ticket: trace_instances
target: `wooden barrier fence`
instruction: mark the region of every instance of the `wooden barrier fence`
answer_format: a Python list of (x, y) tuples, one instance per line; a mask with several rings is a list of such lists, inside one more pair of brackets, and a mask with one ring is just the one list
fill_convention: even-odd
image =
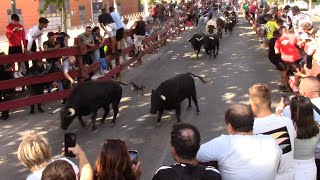
[[(99, 68), (100, 68), (100, 62), (96, 62), (88, 66), (83, 65), (83, 55), (100, 47), (88, 47), (78, 42), (78, 46), (65, 48), (57, 50), (51, 51), (36, 52), (29, 54), (16, 54), (0, 56), (0, 64), (12, 64), (16, 62), (23, 62), (31, 60), (40, 59), (52, 58), (66, 56), (75, 56), (78, 67), (77, 69), (70, 72), (69, 73), (72, 78), (77, 78), (80, 83), (92, 72)], [(171, 27), (167, 27), (153, 34), (149, 37), (147, 37), (142, 41), (142, 45), (147, 45), (146, 47), (137, 57), (133, 57), (120, 64), (120, 56), (126, 55), (135, 48), (133, 45), (123, 49), (120, 55), (116, 56), (106, 56), (105, 58), (107, 62), (115, 61), (115, 67), (104, 76), (98, 79), (98, 81), (105, 81), (115, 76), (119, 79), (121, 71), (132, 63), (138, 61), (141, 65), (141, 58), (147, 54), (154, 53), (155, 51), (160, 45), (165, 44), (167, 39), (173, 37), (181, 32), (184, 27), (184, 23), (181, 23), (178, 28), (173, 31)], [(68, 97), (72, 89), (68, 89), (66, 90), (58, 91), (35, 96), (29, 96), (0, 103), (0, 111), (8, 110), (45, 102), (54, 101)], [(65, 79), (63, 72), (54, 72), (56, 73), (47, 74), (40, 76), (26, 77), (1, 81), (0, 82), (0, 90), (10, 89), (18, 87), (26, 86), (43, 83), (56, 81)], [(111, 41), (108, 37), (104, 44), (110, 46)], [(132, 30), (125, 33), (127, 36), (133, 34)]]

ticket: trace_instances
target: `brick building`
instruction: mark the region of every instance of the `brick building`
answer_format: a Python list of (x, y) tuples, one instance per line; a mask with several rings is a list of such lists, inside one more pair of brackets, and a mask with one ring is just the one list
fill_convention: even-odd
[[(139, 0), (65, 0), (68, 14), (68, 26), (75, 26), (89, 24), (96, 21), (102, 7), (116, 6), (121, 15), (124, 15), (139, 12)], [(44, 0), (15, 0), (16, 4), (16, 13), (20, 16), (21, 22), (26, 29), (38, 23), (38, 20), (40, 16), (39, 9), (44, 5)], [(5, 34), (5, 28), (10, 21), (10, 17), (12, 13), (11, 6), (11, 0), (1, 0), (0, 11), (0, 27), (2, 27), (0, 31), (0, 35)], [(55, 29), (60, 23), (60, 14), (54, 6), (50, 6), (47, 10), (46, 14), (41, 16), (48, 18), (50, 22), (48, 28), (49, 29)]]

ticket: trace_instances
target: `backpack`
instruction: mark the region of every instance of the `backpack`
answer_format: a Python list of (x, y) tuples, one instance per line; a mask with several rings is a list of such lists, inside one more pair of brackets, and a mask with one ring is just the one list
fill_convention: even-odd
[(201, 180), (202, 176), (205, 174), (206, 170), (206, 166), (199, 164), (195, 166), (190, 165), (186, 164), (176, 164), (171, 166), (174, 171), (175, 171), (178, 176), (178, 179), (181, 180)]

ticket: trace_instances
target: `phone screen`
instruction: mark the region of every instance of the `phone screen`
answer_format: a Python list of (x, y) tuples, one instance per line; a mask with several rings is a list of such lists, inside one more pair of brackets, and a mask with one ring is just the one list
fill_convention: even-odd
[(136, 164), (138, 161), (138, 151), (134, 150), (129, 150), (129, 153), (132, 163)]
[(287, 105), (291, 104), (290, 103), (289, 95), (287, 93), (289, 92), (282, 92), (282, 96), (284, 100), (284, 104)]
[(73, 153), (68, 151), (68, 148), (71, 147), (75, 147), (76, 145), (76, 134), (72, 133), (65, 133), (65, 156), (68, 157), (76, 157)]

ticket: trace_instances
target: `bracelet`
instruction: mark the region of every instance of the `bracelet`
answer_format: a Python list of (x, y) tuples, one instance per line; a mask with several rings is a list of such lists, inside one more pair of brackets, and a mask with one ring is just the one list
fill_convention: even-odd
[(276, 110), (277, 113), (278, 111), (279, 110), (283, 111), (283, 108), (281, 107), (277, 107)]

